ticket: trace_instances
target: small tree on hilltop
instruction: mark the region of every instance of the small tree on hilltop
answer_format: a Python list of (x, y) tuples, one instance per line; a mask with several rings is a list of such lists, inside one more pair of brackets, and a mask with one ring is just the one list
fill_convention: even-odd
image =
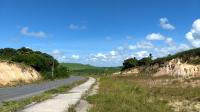
[(128, 69), (129, 68), (136, 67), (138, 64), (138, 60), (134, 57), (135, 58), (131, 58), (124, 60), (122, 70)]

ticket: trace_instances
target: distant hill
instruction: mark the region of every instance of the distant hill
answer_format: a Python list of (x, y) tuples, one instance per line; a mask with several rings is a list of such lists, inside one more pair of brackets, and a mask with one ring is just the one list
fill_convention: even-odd
[(91, 75), (89, 74), (96, 75), (105, 74), (109, 74), (120, 71), (121, 69), (121, 67), (98, 67), (86, 64), (74, 63), (61, 63), (62, 65), (68, 67), (71, 72), (71, 74), (80, 75)]
[(62, 65), (68, 67), (70, 71), (71, 70), (81, 70), (92, 69), (96, 69), (100, 67), (97, 67), (87, 64), (73, 63), (61, 63)]

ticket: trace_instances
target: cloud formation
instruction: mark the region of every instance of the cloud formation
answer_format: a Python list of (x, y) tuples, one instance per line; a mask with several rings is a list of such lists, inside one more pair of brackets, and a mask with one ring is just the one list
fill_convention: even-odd
[(139, 43), (138, 41), (136, 45), (128, 45), (128, 49), (130, 50), (141, 49), (150, 49), (154, 47), (154, 46), (151, 42), (147, 41), (140, 41)]
[(166, 38), (165, 41), (167, 45), (172, 46), (175, 44), (175, 43), (172, 38)]
[(136, 53), (137, 57), (141, 58), (149, 56), (149, 53), (146, 51), (139, 51), (137, 52)]
[(74, 54), (70, 57), (75, 60), (81, 59), (80, 58), (80, 56), (78, 55), (74, 55)]
[(147, 40), (153, 40), (151, 41), (156, 40), (164, 40), (166, 38), (164, 36), (159, 33), (150, 33), (152, 34), (148, 34), (146, 37)]
[(160, 18), (160, 27), (166, 30), (174, 30), (175, 28), (176, 27), (171, 24), (169, 22), (167, 18)]
[(22, 35), (29, 36), (42, 38), (46, 37), (46, 33), (42, 31), (36, 32), (35, 32), (31, 31), (33, 32), (29, 31), (29, 27), (22, 27), (20, 32), (21, 32)]
[(110, 54), (113, 56), (117, 55), (117, 52), (113, 50), (109, 52), (111, 53)]
[(84, 25), (71, 24), (69, 24), (68, 27), (70, 30), (84, 30), (88, 28)]
[(200, 47), (200, 19), (198, 19), (194, 21), (191, 29), (187, 34), (186, 32), (186, 39), (190, 42), (193, 47)]

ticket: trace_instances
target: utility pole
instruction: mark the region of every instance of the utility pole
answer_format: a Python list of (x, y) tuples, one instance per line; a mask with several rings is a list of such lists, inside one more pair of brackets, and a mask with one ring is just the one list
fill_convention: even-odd
[(53, 59), (52, 68), (52, 80), (54, 76), (54, 61)]

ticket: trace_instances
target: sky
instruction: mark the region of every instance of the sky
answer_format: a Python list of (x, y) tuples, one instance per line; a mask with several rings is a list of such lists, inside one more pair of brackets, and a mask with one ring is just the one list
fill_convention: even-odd
[(128, 58), (135, 57), (139, 59), (146, 57), (151, 53), (153, 54), (153, 58), (162, 57), (167, 55), (194, 48), (200, 47), (200, 0), (0, 0), (0, 48), (18, 48), (25, 47), (44, 52), (52, 55), (61, 62), (79, 63), (95, 65), (96, 66), (121, 66), (124, 60)]

